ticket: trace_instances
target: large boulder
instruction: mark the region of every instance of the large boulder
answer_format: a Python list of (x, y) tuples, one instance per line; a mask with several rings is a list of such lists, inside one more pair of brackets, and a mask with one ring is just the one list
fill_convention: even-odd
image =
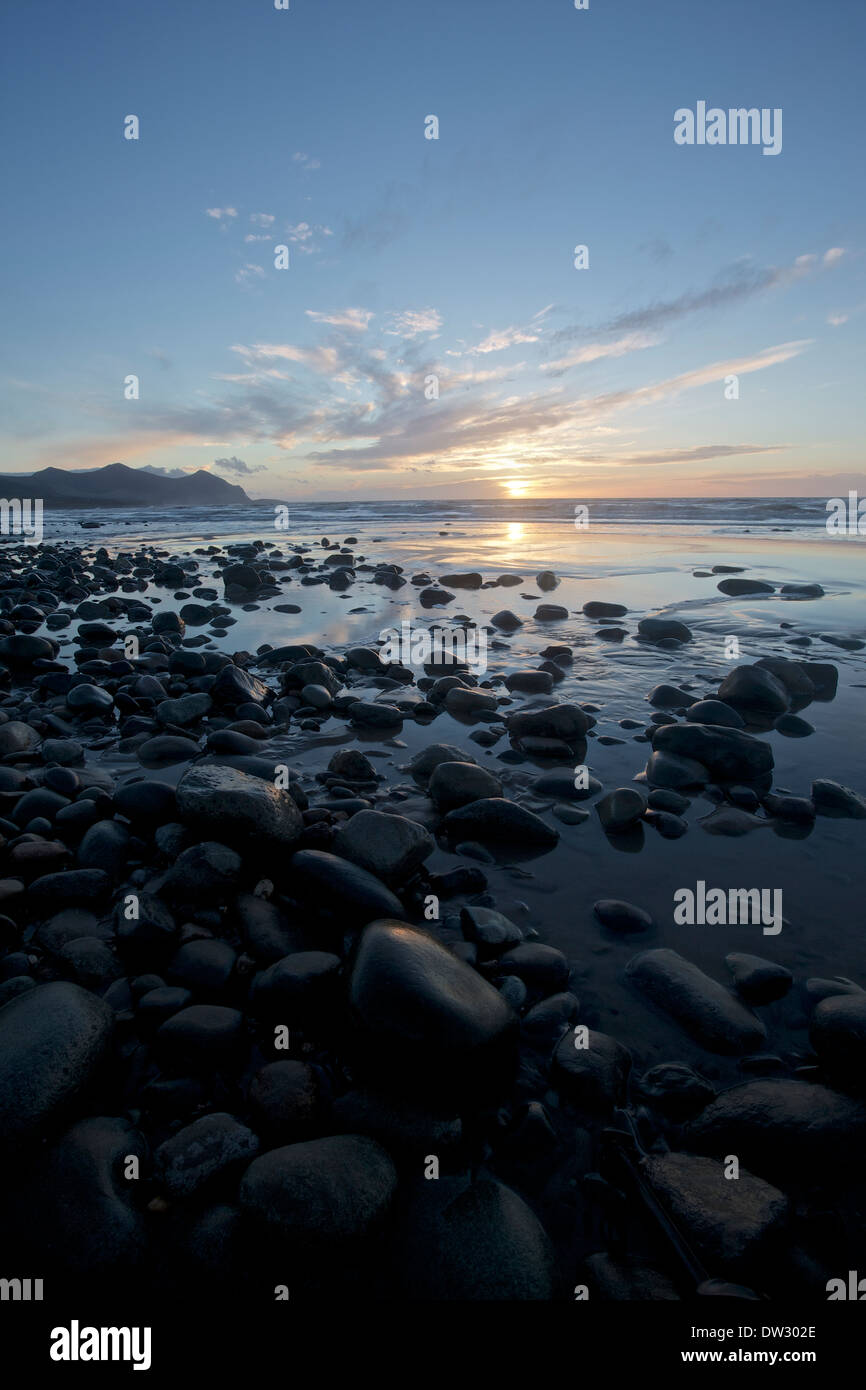
[(387, 814), (373, 810), (362, 810), (350, 818), (335, 836), (335, 848), (337, 853), (370, 872), (386, 882), (400, 883), (410, 876), (436, 848), (434, 839), (423, 826), (404, 816)]
[(362, 1064), (376, 1076), (424, 1090), (448, 1089), (494, 1091), (508, 1073), (514, 1054), (518, 1022), (502, 995), (480, 975), (425, 932), (397, 920), (382, 920), (371, 923), (361, 935), (351, 970), (349, 1002)]
[(287, 791), (233, 767), (199, 764), (189, 769), (177, 785), (177, 806), (180, 817), (205, 836), (232, 845), (246, 845), (259, 850), (284, 850), (293, 845), (303, 831), (303, 819), (294, 801)]
[(101, 999), (74, 983), (54, 982), (37, 986), (11, 1000), (0, 1011), (0, 1142), (6, 1148), (40, 1135), (51, 1124), (68, 1112), (85, 1092), (108, 1052), (114, 1025), (114, 1012)]

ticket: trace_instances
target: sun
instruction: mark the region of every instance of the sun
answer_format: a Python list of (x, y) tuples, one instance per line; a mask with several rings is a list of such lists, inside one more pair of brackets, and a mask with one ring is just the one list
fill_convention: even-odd
[(521, 479), (508, 479), (503, 481), (503, 485), (507, 491), (507, 495), (512, 498), (520, 498), (529, 495), (529, 483)]

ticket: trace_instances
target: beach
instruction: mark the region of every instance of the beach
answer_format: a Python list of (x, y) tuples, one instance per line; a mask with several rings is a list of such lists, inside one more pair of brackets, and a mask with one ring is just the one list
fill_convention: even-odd
[[(149, 1287), (189, 1272), (239, 1290), (270, 1276), (274, 1250), (291, 1250), (297, 1296), (327, 1298), (363, 1285), (372, 1297), (559, 1299), (581, 1286), (604, 1299), (686, 1297), (683, 1258), (654, 1228), (629, 1180), (639, 1168), (666, 1195), (709, 1278), (745, 1282), (766, 1297), (813, 1296), (854, 1257), (844, 1225), (858, 1203), (837, 1151), (862, 1152), (865, 968), (859, 876), (865, 810), (863, 538), (827, 534), (822, 501), (592, 503), (581, 527), (572, 501), (291, 507), (288, 529), (267, 528), (268, 509), (129, 518), (98, 510), (46, 525), (43, 546), (0, 548), (5, 684), (2, 699), (3, 850), (5, 1102), (17, 1067), (81, 1033), (81, 1052), (62, 1095), (39, 1085), (3, 1156), (7, 1172), (34, 1194), (50, 1172), (138, 1153), (142, 1178), (135, 1195), (114, 1177), (98, 1200), (120, 1256), (68, 1230), (59, 1252), (51, 1196), (22, 1246), (56, 1262), (57, 1277), (108, 1278), (118, 1257)], [(379, 661), (387, 633), (438, 628), (483, 634), (483, 669)], [(742, 1209), (711, 1195), (729, 1153), (744, 1164)], [(625, 1124), (634, 1144), (620, 1185), (603, 1131)], [(466, 1262), (461, 1274), (432, 1257), (451, 1219)], [(730, 896), (755, 892), (767, 910), (729, 914)], [(339, 1221), (328, 1183), (356, 1198)], [(718, 921), (705, 908), (713, 889), (726, 906)], [(479, 1205), (449, 1217), (469, 1189)]]

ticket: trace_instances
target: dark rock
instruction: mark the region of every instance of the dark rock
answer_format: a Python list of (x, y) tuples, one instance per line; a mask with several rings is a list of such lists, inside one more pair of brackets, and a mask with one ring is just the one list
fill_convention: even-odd
[(0, 1011), (0, 1132), (3, 1146), (7, 1148), (40, 1135), (48, 1125), (57, 1121), (84, 1093), (107, 1054), (114, 1025), (114, 1012), (101, 1000), (73, 982), (44, 983), (12, 999)]
[(654, 1003), (673, 1017), (709, 1051), (734, 1054), (752, 1050), (766, 1040), (765, 1027), (733, 994), (673, 950), (663, 948), (646, 951), (632, 958), (626, 968), (627, 977)]

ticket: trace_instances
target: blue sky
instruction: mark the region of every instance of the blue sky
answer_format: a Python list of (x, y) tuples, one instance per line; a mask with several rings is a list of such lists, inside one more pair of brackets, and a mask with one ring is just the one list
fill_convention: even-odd
[[(7, 210), (1, 269), (7, 325), (0, 365), (3, 471), (95, 466), (116, 460), (171, 469), (211, 468), (256, 495), (283, 498), (833, 493), (863, 481), (861, 444), (866, 308), (862, 64), (866, 10), (857, 0), (729, 0), (729, 4), (594, 0), (581, 12), (568, 0), (293, 0), (285, 13), (266, 0), (151, 0), (147, 2), (17, 5), (3, 24), (3, 180)], [(783, 151), (768, 158), (758, 146), (676, 146), (673, 112), (697, 104), (783, 109)], [(122, 138), (126, 115), (140, 117), (140, 139)], [(139, 376), (140, 399), (124, 400), (124, 378)], [(574, 269), (575, 245), (589, 247), (589, 269)], [(288, 245), (290, 268), (274, 268), (274, 247)], [(424, 139), (426, 116), (438, 116), (439, 140)], [(725, 377), (738, 375), (739, 398), (725, 399)]]

